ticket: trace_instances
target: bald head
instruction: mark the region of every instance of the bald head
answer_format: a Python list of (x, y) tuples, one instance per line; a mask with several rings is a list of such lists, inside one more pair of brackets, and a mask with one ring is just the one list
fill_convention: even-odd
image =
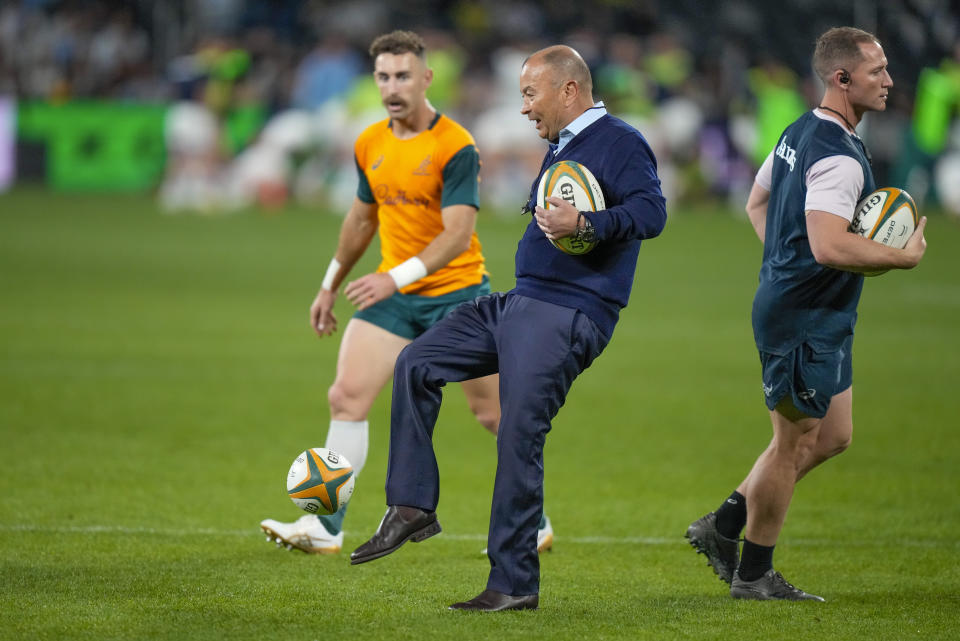
[(592, 94), (592, 81), (589, 69), (582, 57), (573, 49), (567, 46), (557, 45), (537, 51), (525, 60), (520, 73), (520, 85), (523, 101), (521, 113), (534, 122), (539, 135), (549, 141), (554, 141), (558, 138), (560, 130), (594, 105)]
[(542, 65), (548, 72), (556, 87), (560, 87), (564, 83), (571, 80), (577, 83), (581, 92), (589, 98), (590, 107), (593, 103), (592, 96), (592, 78), (589, 68), (584, 60), (576, 50), (566, 45), (555, 45), (540, 50), (529, 56), (524, 62), (524, 66), (531, 64)]

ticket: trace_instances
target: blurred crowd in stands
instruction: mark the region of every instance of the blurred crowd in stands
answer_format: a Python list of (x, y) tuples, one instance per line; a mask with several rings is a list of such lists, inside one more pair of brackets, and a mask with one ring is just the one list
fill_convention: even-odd
[[(810, 69), (809, 57), (815, 37), (830, 26), (849, 24), (877, 33), (885, 48), (895, 85), (885, 113), (870, 114), (858, 130), (872, 152), (878, 183), (906, 187), (920, 202), (932, 200), (960, 215), (960, 11), (953, 0), (807, 0), (785, 3), (745, 0), (705, 3), (695, 0), (601, 0), (597, 2), (502, 0), (323, 1), (319, 0), (3, 0), (0, 4), (0, 97), (56, 102), (89, 99), (171, 104), (167, 120), (168, 173), (158, 193), (169, 210), (225, 210), (257, 204), (274, 208), (294, 199), (346, 209), (357, 185), (351, 145), (362, 127), (385, 117), (365, 50), (374, 36), (396, 28), (414, 29), (426, 38), (435, 79), (428, 96), (434, 105), (469, 127), (481, 152), (484, 208), (498, 212), (519, 211), (545, 148), (521, 114), (517, 78), (524, 56), (546, 44), (565, 43), (577, 48), (594, 71), (595, 97), (646, 134), (657, 154), (666, 195), (673, 203), (722, 198), (741, 209), (755, 171), (786, 124), (818, 100), (822, 90)], [(263, 114), (263, 126), (253, 140), (227, 145), (222, 128), (233, 110), (253, 105)]]

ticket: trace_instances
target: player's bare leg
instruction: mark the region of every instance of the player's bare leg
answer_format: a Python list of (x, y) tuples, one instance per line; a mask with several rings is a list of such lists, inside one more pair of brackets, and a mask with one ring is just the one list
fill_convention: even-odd
[(810, 458), (817, 440), (821, 419), (804, 416), (795, 410), (790, 402), (786, 401), (770, 412), (774, 435), (769, 445), (756, 461), (750, 473), (745, 489), (748, 507), (748, 520), (744, 536), (755, 543), (763, 545), (774, 545), (780, 533), (794, 489), (800, 467)]
[(774, 435), (770, 444), (757, 460), (745, 484), (747, 507), (747, 520), (742, 557), (731, 584), (731, 595), (736, 598), (791, 600), (823, 600), (790, 585), (772, 566), (773, 550), (781, 531), (799, 474), (805, 462), (812, 460), (823, 420), (806, 416), (797, 411), (789, 399), (785, 399), (770, 413)]
[[(815, 444), (807, 450), (807, 454), (798, 465), (796, 481), (800, 480), (808, 472), (821, 463), (843, 452), (851, 444), (853, 427), (852, 422), (852, 387), (832, 397), (827, 414), (821, 420)], [(746, 496), (747, 489), (758, 467), (767, 455), (766, 451), (757, 460), (750, 472), (737, 488), (738, 492)], [(772, 442), (768, 449), (773, 446)]]
[[(328, 393), (331, 419), (325, 446), (347, 457), (358, 476), (365, 463), (369, 441), (367, 416), (378, 394), (392, 377), (396, 360), (400, 352), (410, 341), (389, 332), (369, 322), (353, 318), (347, 325), (340, 345), (336, 378)], [(276, 541), (277, 545), (317, 554), (333, 554), (341, 551), (343, 539), (342, 524), (346, 508), (330, 516), (305, 515), (293, 523), (286, 523), (270, 519), (263, 520), (260, 525), (269, 540)]]
[(328, 392), (331, 419), (346, 421), (364, 421), (381, 390), (392, 378), (396, 361), (401, 350), (412, 341), (391, 333), (367, 321), (354, 318), (347, 323), (339, 350), (336, 377)]
[(499, 374), (493, 374), (480, 378), (463, 381), (461, 385), (468, 402), (469, 408), (484, 428), (496, 435), (498, 430), (500, 418), (499, 385)]
[[(829, 410), (820, 423), (815, 443), (797, 469), (796, 479), (797, 483), (813, 468), (844, 451), (850, 445), (853, 431), (852, 416), (852, 387), (832, 397)], [(739, 530), (726, 532), (718, 528), (719, 510), (707, 514), (690, 525), (686, 534), (692, 546), (707, 557), (708, 563), (723, 581), (730, 583), (739, 561), (739, 551), (738, 546)], [(752, 469), (729, 501), (742, 500), (754, 473)], [(754, 469), (766, 459), (761, 456), (755, 464)], [(730, 530), (735, 529), (735, 524), (726, 528)], [(739, 521), (741, 528), (744, 521)], [(737, 493), (742, 496), (734, 498)]]
[(797, 482), (816, 466), (841, 453), (847, 449), (851, 443), (853, 430), (852, 411), (852, 386), (844, 391), (832, 397), (827, 414), (822, 419), (817, 440), (809, 455), (800, 466), (797, 477)]

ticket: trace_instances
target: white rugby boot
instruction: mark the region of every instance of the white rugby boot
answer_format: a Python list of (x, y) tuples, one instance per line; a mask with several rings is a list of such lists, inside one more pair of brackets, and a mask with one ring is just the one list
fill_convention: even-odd
[[(548, 517), (544, 514), (538, 527), (537, 538), (537, 552), (541, 553), (552, 550), (554, 535), (551, 523)], [(484, 555), (487, 555), (487, 548), (484, 548), (480, 553)]]
[(268, 541), (275, 541), (278, 547), (284, 547), (288, 550), (297, 549), (310, 554), (338, 554), (342, 548), (344, 535), (342, 531), (336, 534), (331, 534), (323, 525), (317, 516), (308, 514), (291, 523), (284, 523), (271, 519), (264, 519), (259, 526), (266, 535)]
[(540, 524), (539, 524), (537, 536), (537, 550), (539, 554), (552, 549), (554, 535), (550, 519), (544, 514)]

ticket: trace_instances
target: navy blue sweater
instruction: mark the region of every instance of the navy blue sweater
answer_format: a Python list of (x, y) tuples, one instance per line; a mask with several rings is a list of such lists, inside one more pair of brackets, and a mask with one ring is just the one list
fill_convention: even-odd
[(574, 160), (586, 166), (596, 177), (603, 192), (607, 209), (584, 214), (594, 225), (599, 243), (591, 252), (580, 256), (569, 255), (551, 245), (533, 217), (519, 242), (516, 257), (516, 286), (513, 292), (532, 298), (580, 310), (593, 320), (606, 337), (610, 338), (619, 316), (619, 310), (627, 305), (634, 278), (639, 248), (643, 239), (657, 237), (666, 223), (665, 203), (656, 171), (656, 160), (646, 141), (637, 130), (621, 120), (606, 114), (577, 135), (556, 156), (549, 150), (531, 190), (529, 209), (534, 210), (536, 189), (542, 175), (550, 165), (561, 160)]

